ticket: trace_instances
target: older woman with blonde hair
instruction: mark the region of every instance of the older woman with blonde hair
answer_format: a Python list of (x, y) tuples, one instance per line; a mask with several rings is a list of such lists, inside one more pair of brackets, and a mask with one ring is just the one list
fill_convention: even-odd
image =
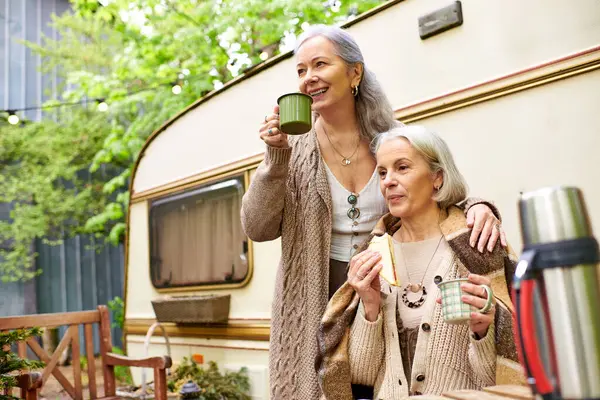
[[(390, 212), (381, 219), (370, 236), (351, 260), (347, 281), (330, 300), (319, 330), (319, 353), (317, 369), (325, 399), (352, 399), (351, 384), (374, 386), (374, 399), (394, 399), (423, 394), (439, 395), (448, 390), (476, 389), (502, 382), (520, 382), (522, 378), (512, 335), (511, 302), (509, 296), (509, 286), (514, 270), (514, 256), (499, 245), (490, 252), (482, 254), (468, 244), (470, 232), (463, 211), (455, 206), (467, 196), (467, 184), (455, 164), (447, 145), (438, 135), (420, 126), (409, 126), (393, 129), (377, 137), (374, 147), (380, 188)], [(467, 277), (462, 284), (462, 301), (475, 309), (465, 325), (448, 324), (443, 320), (437, 283)], [(375, 235), (381, 236), (386, 233), (390, 234), (399, 286), (392, 286), (380, 277), (382, 255), (367, 248)], [(495, 300), (489, 304), (487, 290), (482, 285), (490, 286)]]

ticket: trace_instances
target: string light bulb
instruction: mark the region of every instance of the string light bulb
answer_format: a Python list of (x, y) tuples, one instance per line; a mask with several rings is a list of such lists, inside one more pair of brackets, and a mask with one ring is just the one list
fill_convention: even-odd
[(180, 84), (178, 82), (174, 82), (172, 88), (172, 93), (176, 95), (180, 94), (182, 92), (182, 88)]
[(19, 123), (20, 119), (16, 114), (16, 112), (11, 110), (9, 110), (8, 113), (9, 115), (7, 119), (9, 124), (13, 125), (17, 125)]
[(105, 101), (105, 99), (97, 99), (97, 107), (98, 111), (102, 112), (106, 112), (108, 109), (108, 105)]

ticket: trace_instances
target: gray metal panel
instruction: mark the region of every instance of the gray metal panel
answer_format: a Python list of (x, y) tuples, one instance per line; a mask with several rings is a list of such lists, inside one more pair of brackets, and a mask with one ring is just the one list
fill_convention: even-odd
[[(70, 9), (68, 2), (56, 1), (55, 8), (55, 12), (57, 15), (61, 15)], [(56, 87), (57, 93), (62, 93), (62, 91), (66, 89), (63, 87), (65, 83), (65, 79), (60, 75), (61, 71), (57, 71)], [(55, 39), (60, 40), (61, 36), (55, 31)]]
[[(40, 63), (40, 57), (36, 55), (28, 48), (25, 48), (25, 75), (24, 86), (25, 102), (26, 106), (36, 105), (40, 102), (41, 96), (41, 75), (38, 71)], [(39, 8), (41, 0), (26, 0), (25, 4), (26, 10), (25, 39), (31, 42), (39, 43), (39, 21), (41, 17)], [(40, 119), (41, 113), (37, 110), (27, 110), (24, 114), (27, 119), (32, 120)]]
[(23, 290), (23, 283), (5, 283), (0, 281), (0, 316), (4, 316), (19, 315), (24, 313), (25, 309)]
[(7, 49), (6, 43), (8, 39), (8, 35), (7, 31), (9, 27), (7, 20), (7, 7), (8, 5), (7, 0), (0, 0), (0, 109), (4, 109), (7, 105), (8, 95), (7, 85), (8, 79), (8, 70), (7, 66), (8, 62)]
[[(43, 275), (43, 279), (37, 279), (36, 293), (39, 313), (47, 313), (52, 312), (53, 308), (51, 301), (52, 285), (52, 281), (50, 276), (50, 272), (45, 271)], [(51, 263), (48, 259), (48, 254), (49, 250), (47, 246), (42, 246), (40, 240), (36, 240), (35, 248), (37, 253), (36, 266), (38, 268), (45, 268)]]
[[(81, 287), (80, 280), (77, 279), (80, 274), (81, 266), (78, 259), (77, 254), (79, 243), (78, 237), (66, 239), (61, 247), (64, 255), (65, 265), (65, 275), (64, 280), (67, 288), (66, 293), (66, 311), (78, 311), (82, 310), (80, 301), (81, 297)], [(83, 330), (79, 329), (80, 343), (83, 344), (85, 339)]]
[(108, 296), (108, 290), (106, 276), (107, 278), (106, 257), (106, 252), (95, 252), (94, 255), (95, 262), (96, 284), (97, 291), (96, 292), (96, 296), (97, 302), (101, 304), (105, 304)]
[[(69, 0), (0, 0), (0, 109), (21, 108), (27, 106), (39, 106), (42, 102), (52, 98), (56, 98), (58, 79), (56, 71), (48, 75), (43, 76), (37, 71), (41, 60), (18, 41), (25, 39), (40, 44), (42, 33), (50, 38), (57, 39), (59, 34), (49, 26), (53, 12), (59, 15), (70, 9)], [(31, 110), (23, 114), (29, 119), (39, 119), (41, 111)]]
[(22, 314), (33, 314), (37, 313), (36, 290), (36, 284), (35, 280), (31, 280), (22, 284), (23, 286), (24, 308)]
[(66, 288), (62, 288), (62, 283), (63, 277), (61, 265), (60, 246), (47, 246), (49, 257), (49, 263), (46, 269), (41, 269), (46, 273), (47, 273), (51, 280), (53, 289), (49, 295), (52, 306), (52, 312), (65, 312), (63, 297), (66, 297)]
[[(88, 236), (80, 236), (81, 250), (81, 270), (83, 294), (82, 299), (83, 309), (86, 310), (93, 309), (97, 307), (96, 291), (95, 286), (96, 288), (95, 260), (94, 261), (95, 256), (94, 252), (92, 239)], [(99, 348), (99, 338), (95, 333), (94, 338), (94, 346), (97, 352)]]
[(65, 287), (70, 289), (66, 291), (66, 311), (76, 311), (80, 310), (78, 302), (78, 294), (76, 277), (78, 273), (77, 270), (81, 267), (76, 264), (76, 238), (67, 238), (61, 246), (64, 259), (64, 269), (65, 275), (63, 279), (64, 281)]
[(24, 46), (17, 41), (24, 39), (24, 14), (23, 7), (24, 3), (19, 0), (9, 0), (7, 13), (8, 17), (8, 23), (10, 40), (7, 44), (8, 51), (9, 67), (8, 73), (10, 77), (8, 82), (9, 96), (8, 103), (10, 107), (21, 108), (25, 106), (24, 101), (24, 92), (23, 88), (24, 76), (24, 59), (25, 57)]
[[(55, 12), (55, 0), (45, 0), (41, 2), (41, 33), (49, 38), (53, 38), (56, 36), (54, 30), (48, 25), (51, 21), (51, 14)], [(41, 103), (42, 103), (50, 99), (56, 98), (56, 93), (52, 84), (56, 81), (55, 77), (55, 73), (51, 73), (50, 75), (46, 74), (42, 76), (41, 84), (42, 86)]]
[(0, 220), (4, 220), (6, 221), (10, 219), (10, 213), (11, 205), (6, 203), (0, 203)]
[[(100, 304), (106, 304), (116, 296), (123, 297), (123, 246), (116, 247), (109, 245), (103, 246), (98, 250), (93, 247), (95, 242), (93, 238), (84, 235), (68, 239), (60, 246), (48, 246), (38, 242), (37, 246), (39, 255), (36, 264), (45, 272), (37, 280), (37, 295), (39, 312), (58, 312), (80, 310), (93, 310)], [(112, 332), (114, 345), (121, 346), (121, 329), (114, 328)], [(99, 351), (99, 341), (95, 338), (95, 350)], [(65, 285), (65, 290), (61, 289), (61, 285)]]
[[(111, 247), (111, 276), (113, 280), (112, 289), (115, 296), (117, 295), (123, 299), (124, 295), (123, 293), (124, 287), (124, 245), (120, 245), (117, 247)], [(122, 336), (123, 332), (119, 329), (115, 328), (113, 330), (113, 343), (117, 346), (122, 347)]]

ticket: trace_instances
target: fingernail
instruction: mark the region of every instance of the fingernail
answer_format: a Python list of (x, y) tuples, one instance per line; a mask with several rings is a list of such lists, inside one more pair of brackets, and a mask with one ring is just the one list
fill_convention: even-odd
[(470, 241), (470, 246), (473, 247), (474, 247), (475, 243), (474, 241)]
[(483, 246), (482, 246), (478, 248), (478, 251), (481, 253), (483, 253)]

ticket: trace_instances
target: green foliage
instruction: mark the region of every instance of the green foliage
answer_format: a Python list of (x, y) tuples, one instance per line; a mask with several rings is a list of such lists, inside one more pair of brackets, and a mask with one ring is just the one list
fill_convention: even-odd
[(12, 344), (25, 340), (31, 337), (40, 336), (42, 331), (38, 328), (32, 328), (30, 329), (22, 329), (5, 332), (0, 332), (0, 400), (11, 399), (11, 396), (2, 395), (4, 389), (12, 387), (16, 384), (15, 376), (8, 374), (23, 370), (28, 370), (32, 369), (43, 368), (45, 364), (42, 362), (23, 359), (19, 358), (16, 354), (9, 350), (3, 350), (6, 345), (9, 349)]
[(88, 365), (88, 363), (87, 356), (83, 356), (82, 354), (79, 359), (80, 369), (83, 371), (87, 371)]
[(124, 327), (124, 303), (122, 299), (118, 296), (108, 302), (107, 306), (111, 310), (113, 318), (113, 322), (111, 326), (114, 328), (118, 328), (122, 330)]
[(219, 400), (223, 399), (240, 400), (250, 400), (250, 382), (246, 368), (242, 368), (237, 372), (226, 372), (222, 374), (219, 370), (218, 365), (212, 361), (208, 363), (208, 368), (205, 368), (188, 358), (184, 358), (182, 362), (174, 372), (167, 383), (168, 387), (171, 392), (179, 392), (184, 384), (189, 380), (195, 382), (200, 388), (199, 400)]
[[(114, 367), (114, 371), (116, 380), (121, 383), (127, 385), (133, 385), (133, 380), (131, 374), (130, 368), (126, 366), (119, 365)], [(118, 347), (114, 346), (113, 345), (112, 352), (113, 353), (121, 355), (125, 355), (124, 351)]]
[[(43, 58), (42, 71), (58, 71), (63, 79), (59, 87), (61, 101), (72, 102), (98, 98), (105, 98), (110, 110), (100, 113), (92, 100), (87, 106), (60, 107), (47, 112), (42, 121), (19, 127), (0, 124), (0, 202), (14, 203), (10, 224), (0, 223), (0, 242), (10, 243), (10, 249), (0, 254), (0, 276), (6, 281), (27, 280), (39, 273), (34, 267), (35, 254), (30, 249), (35, 238), (57, 243), (68, 236), (84, 232), (91, 233), (116, 243), (122, 240), (125, 230), (124, 221), (128, 206), (127, 190), (133, 164), (148, 136), (161, 125), (194, 101), (240, 74), (244, 69), (280, 52), (284, 43), (283, 39), (300, 33), (304, 23), (338, 23), (381, 3), (385, 0), (338, 1), (331, 0), (110, 0), (102, 7), (97, 0), (71, 0), (72, 12), (53, 17), (53, 26), (59, 32), (58, 41), (44, 36), (41, 44), (24, 43)], [(183, 87), (179, 96), (171, 93), (171, 85), (176, 82)], [(88, 178), (81, 171), (90, 171)]]
[[(107, 306), (111, 310), (113, 319), (113, 323), (110, 325), (114, 328), (118, 328), (123, 330), (124, 326), (124, 302), (118, 295), (108, 302)], [(124, 384), (129, 385), (133, 385), (133, 380), (131, 375), (130, 368), (125, 366), (115, 366), (115, 376), (118, 381)], [(124, 355), (123, 350), (118, 347), (112, 347), (112, 353)]]
[(11, 213), (12, 221), (0, 221), (0, 243), (6, 242), (12, 245), (8, 250), (0, 249), (0, 275), (6, 280), (27, 280), (36, 275), (34, 259), (35, 255), (30, 249), (34, 239), (41, 238), (51, 244), (61, 239), (65, 231), (80, 233), (87, 219), (103, 210), (109, 200), (100, 194), (105, 178), (100, 174), (93, 174), (86, 180), (81, 173), (89, 167), (90, 161), (101, 148), (104, 136), (108, 134), (106, 127), (106, 116), (91, 112), (84, 107), (54, 113), (62, 122), (58, 123), (51, 120), (19, 127), (5, 126), (0, 128), (0, 202), (12, 202), (14, 207)]

